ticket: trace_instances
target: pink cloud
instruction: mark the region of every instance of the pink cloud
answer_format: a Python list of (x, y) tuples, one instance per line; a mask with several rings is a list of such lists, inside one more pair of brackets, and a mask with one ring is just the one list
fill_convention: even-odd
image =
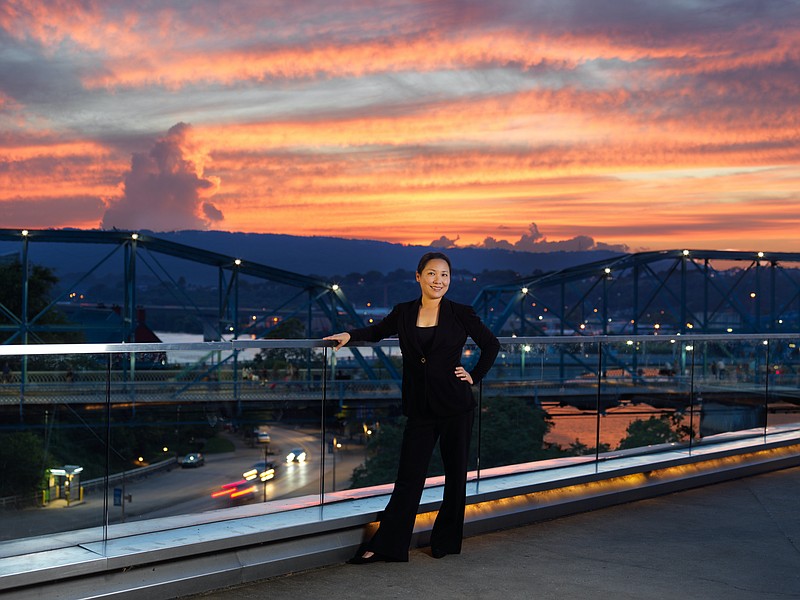
[(224, 220), (223, 214), (217, 207), (202, 199), (212, 196), (219, 187), (219, 179), (204, 174), (205, 153), (192, 143), (189, 124), (179, 123), (171, 128), (166, 136), (157, 141), (148, 153), (135, 153), (132, 158), (130, 171), (126, 174), (121, 198), (110, 200), (101, 223), (101, 228), (140, 229), (146, 228), (155, 231), (168, 231), (186, 229), (206, 229), (212, 224)]

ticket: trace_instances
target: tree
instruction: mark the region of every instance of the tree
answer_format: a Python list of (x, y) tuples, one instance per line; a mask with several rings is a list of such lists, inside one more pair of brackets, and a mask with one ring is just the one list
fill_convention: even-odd
[(621, 440), (618, 449), (626, 449), (637, 448), (652, 445), (677, 442), (681, 440), (681, 435), (677, 432), (673, 430), (668, 416), (656, 417), (652, 416), (646, 420), (636, 420), (630, 423), (626, 430), (627, 436)]
[(352, 489), (394, 482), (396, 477), (403, 432), (406, 417), (402, 417), (395, 423), (383, 422), (370, 438), (367, 447), (367, 457), (364, 464), (359, 466), (354, 469), (351, 480)]
[(45, 460), (42, 438), (30, 432), (14, 432), (0, 434), (0, 480), (0, 496), (22, 495), (35, 493), (43, 487)]
[(481, 468), (486, 468), (528, 462), (550, 458), (565, 454), (556, 447), (550, 447), (545, 444), (544, 438), (552, 426), (549, 416), (545, 411), (534, 406), (523, 398), (498, 396), (484, 400), (481, 417)]
[[(23, 264), (16, 259), (8, 264), (0, 265), (0, 325), (17, 326), (22, 319), (23, 279)], [(51, 269), (43, 266), (32, 265), (28, 277), (27, 314), (29, 319), (35, 317), (51, 303), (53, 290), (59, 280)], [(39, 341), (45, 343), (73, 343), (82, 341), (82, 336), (77, 332), (38, 331), (34, 333), (35, 339), (30, 341)], [(36, 326), (62, 325), (70, 323), (63, 314), (55, 309), (51, 309), (36, 320)], [(16, 342), (22, 343), (23, 339)]]
[[(269, 371), (274, 380), (280, 370), (284, 370), (287, 378), (292, 378), (298, 371), (298, 365), (303, 365), (317, 357), (317, 353), (312, 353), (310, 348), (264, 348), (256, 355), (253, 366), (258, 371)], [(289, 318), (277, 324), (266, 334), (265, 339), (303, 339), (306, 333), (304, 324), (298, 318)]]

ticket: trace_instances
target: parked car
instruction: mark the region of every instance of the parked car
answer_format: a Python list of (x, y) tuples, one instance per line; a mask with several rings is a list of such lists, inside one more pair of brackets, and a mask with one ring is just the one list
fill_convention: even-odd
[(204, 456), (200, 453), (189, 453), (183, 457), (181, 462), (182, 468), (190, 468), (203, 466), (205, 464), (205, 460)]

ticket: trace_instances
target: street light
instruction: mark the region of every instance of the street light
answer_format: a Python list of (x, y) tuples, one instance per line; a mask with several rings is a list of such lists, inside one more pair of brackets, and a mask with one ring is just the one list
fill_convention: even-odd
[(341, 444), (335, 436), (332, 441), (331, 451), (332, 455), (332, 466), (333, 464), (332, 472), (332, 491), (335, 492), (336, 488), (336, 453), (339, 448), (341, 448)]

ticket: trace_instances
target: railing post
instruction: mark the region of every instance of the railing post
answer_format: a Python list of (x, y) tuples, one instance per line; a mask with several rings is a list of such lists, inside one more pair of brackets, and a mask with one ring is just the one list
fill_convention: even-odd
[(603, 342), (597, 342), (597, 352), (598, 356), (597, 369), (597, 382), (596, 405), (596, 434), (595, 439), (596, 449), (595, 464), (597, 469), (599, 465), (600, 443), (600, 418), (601, 414), (600, 407), (602, 393), (603, 365)]

